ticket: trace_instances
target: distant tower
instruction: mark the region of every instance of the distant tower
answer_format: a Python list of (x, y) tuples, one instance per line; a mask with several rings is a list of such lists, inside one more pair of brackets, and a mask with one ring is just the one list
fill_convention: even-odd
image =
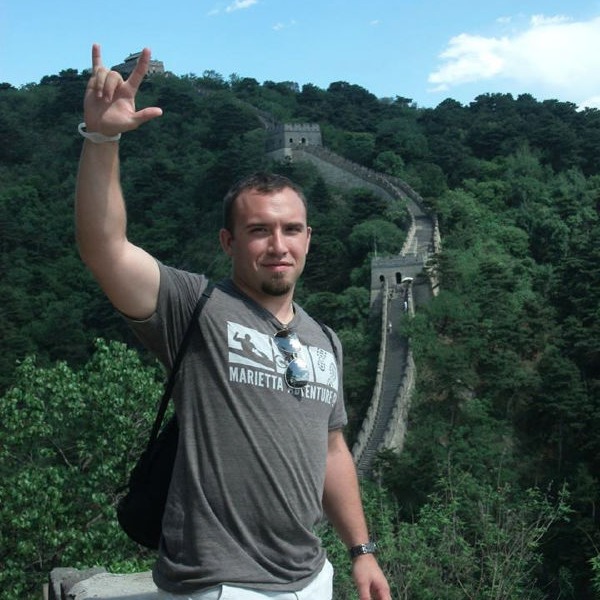
[(322, 138), (320, 128), (318, 124), (310, 123), (285, 123), (283, 124), (278, 124), (273, 128), (269, 130), (269, 134), (266, 143), (266, 150), (268, 155), (276, 160), (281, 160), (290, 159), (294, 148), (300, 148), (304, 146), (322, 146)]
[[(141, 52), (137, 52), (131, 54), (121, 63), (112, 67), (112, 69), (119, 72), (123, 77), (127, 77), (134, 69), (141, 55)], [(165, 71), (163, 61), (151, 60), (149, 64), (148, 75), (157, 74), (163, 74)]]

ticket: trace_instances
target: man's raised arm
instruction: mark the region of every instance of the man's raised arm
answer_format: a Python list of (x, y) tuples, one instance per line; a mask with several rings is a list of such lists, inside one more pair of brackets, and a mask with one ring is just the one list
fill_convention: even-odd
[(76, 232), (80, 255), (116, 308), (130, 317), (140, 319), (150, 316), (155, 310), (159, 284), (158, 266), (151, 255), (128, 241), (126, 233), (126, 211), (120, 181), (118, 141), (100, 141), (137, 128), (142, 124), (162, 114), (161, 108), (153, 107), (135, 111), (135, 96), (148, 68), (150, 52), (144, 48), (136, 68), (125, 82), (118, 72), (103, 68), (99, 45), (94, 45), (92, 51), (93, 72), (87, 86), (84, 102), (85, 133), (100, 133), (99, 139), (85, 139), (80, 160), (76, 193)]

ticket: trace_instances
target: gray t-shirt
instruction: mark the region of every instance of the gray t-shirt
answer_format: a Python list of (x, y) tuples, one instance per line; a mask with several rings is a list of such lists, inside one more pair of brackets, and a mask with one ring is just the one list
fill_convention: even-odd
[[(335, 334), (336, 354), (322, 327), (297, 305), (289, 328), (297, 332), (310, 373), (309, 385), (297, 391), (287, 387), (284, 376), (288, 361), (274, 343), (273, 335), (283, 327), (274, 316), (237, 289), (229, 279), (216, 285), (199, 318), (199, 324), (181, 365), (173, 394), (180, 427), (179, 447), (163, 523), (163, 537), (153, 575), (158, 587), (177, 594), (224, 584), (268, 590), (297, 590), (306, 586), (322, 567), (326, 554), (313, 530), (322, 517), (322, 497), (325, 474), (328, 432), (346, 425), (341, 372), (341, 347)], [(167, 367), (171, 366), (196, 303), (208, 281), (202, 276), (160, 265), (161, 280), (157, 311), (149, 320), (129, 322), (141, 340)]]

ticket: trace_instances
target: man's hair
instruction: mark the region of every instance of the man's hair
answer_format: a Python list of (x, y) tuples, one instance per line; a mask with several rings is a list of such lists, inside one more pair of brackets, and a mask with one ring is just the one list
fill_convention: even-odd
[(301, 188), (291, 180), (285, 176), (268, 172), (256, 172), (237, 181), (229, 190), (225, 196), (223, 202), (223, 227), (233, 234), (234, 220), (233, 216), (235, 201), (243, 192), (250, 191), (254, 191), (264, 194), (270, 194), (281, 191), (286, 188), (290, 188), (296, 192), (307, 209), (307, 201)]

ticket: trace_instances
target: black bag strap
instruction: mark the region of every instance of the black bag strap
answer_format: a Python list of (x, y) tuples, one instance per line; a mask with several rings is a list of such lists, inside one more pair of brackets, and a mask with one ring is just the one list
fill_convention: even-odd
[(339, 358), (336, 346), (334, 342), (333, 335), (331, 329), (324, 323), (318, 319), (313, 319), (318, 323), (325, 334), (328, 338), (332, 347), (333, 353), (336, 361), (339, 361)]
[(214, 288), (214, 283), (210, 281), (200, 297), (196, 305), (180, 345), (168, 377), (153, 426), (151, 432), (148, 444), (148, 448), (152, 445), (158, 436), (167, 408), (172, 392), (175, 383), (176, 375), (193, 333), (194, 326), (206, 302), (210, 296)]

